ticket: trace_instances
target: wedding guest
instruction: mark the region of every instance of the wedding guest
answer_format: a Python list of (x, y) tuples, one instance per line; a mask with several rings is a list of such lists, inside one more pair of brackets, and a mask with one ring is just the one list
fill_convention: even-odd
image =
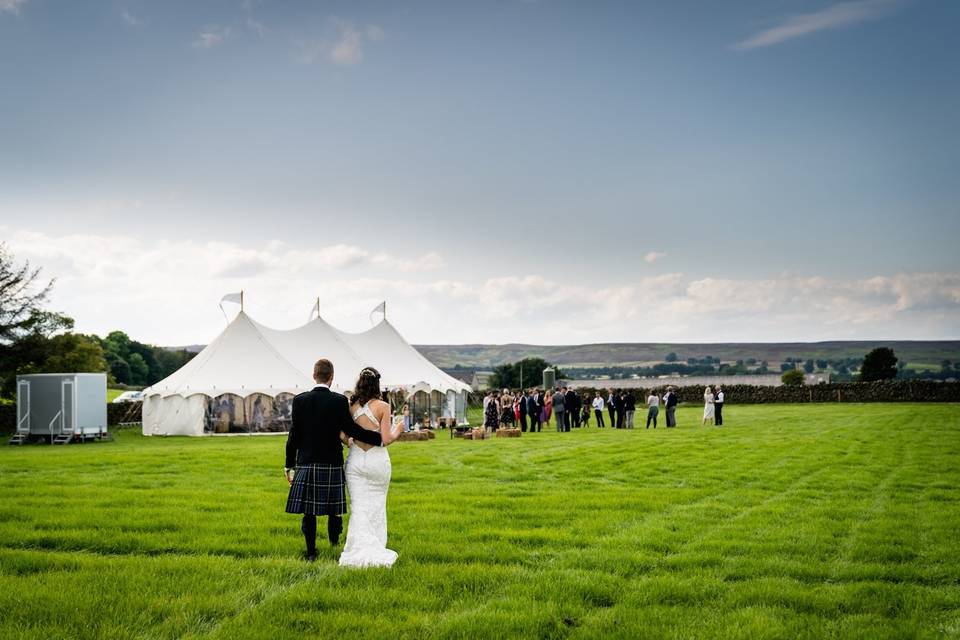
[(646, 402), (648, 409), (646, 424), (646, 428), (649, 429), (652, 420), (654, 429), (657, 429), (657, 420), (659, 412), (659, 403), (660, 399), (655, 391), (651, 390), (647, 398)]
[(565, 431), (566, 418), (565, 417), (565, 388), (557, 387), (556, 391), (553, 396), (552, 403), (552, 407), (555, 418), (556, 430), (557, 432), (561, 432)]
[(676, 428), (676, 423), (675, 412), (678, 402), (678, 397), (673, 387), (669, 386), (665, 395), (663, 396), (666, 413), (667, 428)]
[(566, 420), (565, 429), (568, 433), (574, 426), (579, 427), (580, 416), (579, 395), (571, 388), (567, 388), (565, 395)]
[(616, 411), (614, 397), (614, 391), (611, 387), (608, 391), (607, 404), (607, 409), (609, 414), (610, 428), (616, 428)]
[(604, 428), (604, 415), (603, 417), (605, 403), (599, 390), (597, 391), (595, 397), (591, 403), (595, 413), (597, 425), (598, 428)]
[(625, 404), (624, 395), (622, 390), (617, 390), (614, 394), (614, 402), (616, 418), (616, 428), (620, 429), (624, 428), (624, 416)]
[(499, 393), (491, 394), (491, 399), (484, 409), (484, 426), (489, 432), (497, 429), (499, 425), (499, 420), (500, 404)]
[(538, 396), (537, 389), (533, 388), (527, 397), (526, 401), (530, 432), (537, 432), (541, 414), (540, 402)]
[(528, 427), (529, 403), (529, 395), (525, 389), (518, 394), (517, 401), (517, 410), (521, 431), (525, 433)]
[(500, 424), (505, 428), (511, 428), (515, 425), (516, 417), (514, 406), (514, 398), (510, 393), (509, 389), (504, 389), (500, 396), (499, 408), (500, 414)]
[(636, 396), (632, 390), (628, 390), (624, 396), (624, 405), (625, 419), (624, 417), (625, 428), (630, 429), (634, 429), (634, 418), (636, 406)]
[(714, 419), (714, 394), (713, 394), (710, 386), (706, 386), (704, 393), (704, 411), (703, 415), (702, 426), (709, 422), (712, 426)]
[(541, 396), (543, 403), (543, 409), (541, 415), (541, 424), (549, 424), (552, 413), (552, 403), (553, 393), (547, 388)]
[[(410, 432), (412, 429), (412, 420), (408, 403), (404, 403), (402, 408), (403, 426), (403, 430), (406, 432)], [(484, 413), (486, 410), (486, 403), (484, 407)]]
[(721, 426), (723, 424), (722, 411), (724, 403), (724, 394), (719, 383), (716, 387), (716, 393), (714, 401), (715, 415), (715, 420), (714, 424), (717, 426)]

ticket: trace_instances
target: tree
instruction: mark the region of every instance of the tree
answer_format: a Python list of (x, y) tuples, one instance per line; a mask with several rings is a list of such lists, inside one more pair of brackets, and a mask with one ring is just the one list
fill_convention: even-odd
[(887, 347), (878, 347), (869, 352), (864, 358), (863, 362), (860, 368), (860, 380), (867, 382), (885, 380), (889, 380), (895, 378), (897, 371), (897, 359), (892, 349)]
[(809, 359), (804, 362), (803, 367), (804, 371), (808, 374), (812, 374), (815, 369), (815, 362), (811, 359)]
[(817, 369), (821, 370), (825, 370), (828, 366), (828, 362), (826, 360), (822, 359), (817, 359), (816, 362)]
[(675, 352), (671, 352), (666, 355), (664, 361), (670, 363), (675, 362), (679, 359), (678, 358), (677, 354)]
[(54, 282), (38, 283), (41, 269), (32, 269), (28, 260), (18, 266), (5, 243), (0, 242), (0, 345), (9, 344), (29, 334), (39, 331), (47, 333), (52, 324), (55, 328), (62, 316), (46, 312), (43, 308)]
[(782, 374), (781, 381), (784, 385), (791, 386), (800, 386), (805, 384), (805, 374), (800, 370), (796, 369), (792, 369)]
[[(527, 358), (518, 362), (501, 365), (495, 368), (489, 380), (491, 388), (507, 388), (512, 389), (538, 387), (542, 386), (542, 371), (552, 365), (541, 358)], [(555, 368), (557, 380), (565, 377), (559, 368)]]
[(794, 363), (790, 362), (783, 362), (780, 366), (780, 370), (783, 372), (787, 372), (795, 369)]
[(140, 353), (132, 352), (127, 361), (129, 365), (131, 373), (131, 384), (138, 385), (144, 385), (148, 384), (150, 377), (150, 373), (149, 368), (145, 360)]

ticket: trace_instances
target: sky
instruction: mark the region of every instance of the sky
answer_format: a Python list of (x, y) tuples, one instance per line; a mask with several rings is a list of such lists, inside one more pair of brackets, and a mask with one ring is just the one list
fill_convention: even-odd
[(167, 345), (207, 343), (226, 325), (217, 301), (225, 294), (245, 290), (246, 310), (264, 324), (286, 329), (305, 322), (317, 297), (324, 317), (346, 331), (370, 327), (370, 310), (386, 299), (388, 319), (413, 343), (725, 342), (960, 338), (960, 3), (950, 0), (777, 0), (640, 2), (497, 0), (473, 2), (142, 1), (0, 0), (0, 238), (11, 252), (57, 280), (49, 304), (75, 319), (77, 330), (101, 335), (117, 328), (142, 341)]

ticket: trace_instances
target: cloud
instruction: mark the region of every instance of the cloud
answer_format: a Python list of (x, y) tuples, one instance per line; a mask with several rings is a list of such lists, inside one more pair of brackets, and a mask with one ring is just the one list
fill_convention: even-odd
[(104, 334), (119, 327), (139, 339), (161, 344), (187, 344), (210, 341), (224, 325), (216, 303), (225, 292), (246, 290), (249, 310), (260, 322), (280, 328), (298, 326), (309, 311), (312, 299), (319, 295), (324, 317), (347, 330), (365, 329), (369, 310), (386, 298), (393, 322), (415, 343), (521, 342), (551, 344), (635, 341), (736, 342), (850, 339), (956, 339), (960, 320), (960, 273), (893, 273), (861, 278), (837, 278), (783, 274), (760, 278), (695, 277), (677, 272), (597, 284), (535, 273), (484, 276), (450, 272), (439, 253), (409, 255), (374, 251), (346, 243), (304, 247), (277, 240), (254, 246), (189, 239), (140, 238), (129, 234), (53, 234), (0, 226), (0, 233), (16, 258), (42, 267), (44, 278), (57, 277), (50, 306), (76, 318), (78, 331)]
[(0, 0), (0, 12), (5, 12), (14, 14), (18, 14), (20, 9), (26, 2), (26, 0)]
[(357, 27), (351, 22), (335, 18), (330, 21), (330, 27), (326, 36), (322, 38), (313, 40), (296, 40), (295, 44), (299, 50), (298, 59), (305, 64), (312, 64), (323, 58), (337, 65), (346, 66), (354, 65), (362, 61), (364, 54), (364, 48), (367, 43), (383, 41), (385, 37), (385, 32), (379, 25), (369, 24), (364, 27)]
[(193, 47), (208, 49), (215, 47), (221, 44), (231, 37), (232, 33), (232, 28), (228, 26), (212, 26), (200, 31), (193, 43)]
[(263, 24), (250, 16), (247, 16), (246, 21), (247, 28), (259, 38), (263, 38), (265, 32), (265, 28)]
[(653, 263), (667, 256), (666, 252), (651, 251), (644, 255), (644, 260), (648, 263)]
[(129, 26), (136, 27), (142, 25), (142, 21), (131, 13), (126, 7), (120, 9), (120, 13), (122, 18)]
[(759, 32), (732, 46), (734, 50), (748, 50), (775, 45), (790, 40), (822, 31), (847, 27), (860, 23), (885, 17), (895, 9), (900, 0), (857, 0), (848, 2), (841, 2), (827, 7), (819, 11), (789, 17), (772, 27)]

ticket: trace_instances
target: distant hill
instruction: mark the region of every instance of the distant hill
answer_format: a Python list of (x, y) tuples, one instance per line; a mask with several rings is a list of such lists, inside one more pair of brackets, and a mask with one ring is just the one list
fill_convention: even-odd
[(451, 368), (457, 365), (467, 368), (488, 369), (495, 366), (529, 357), (537, 356), (557, 365), (578, 366), (635, 366), (646, 363), (663, 361), (669, 352), (675, 353), (681, 363), (690, 358), (702, 358), (709, 355), (726, 362), (752, 358), (773, 364), (791, 357), (821, 359), (860, 358), (875, 347), (884, 346), (893, 348), (898, 358), (912, 364), (923, 363), (938, 369), (943, 360), (960, 361), (960, 340), (944, 341), (851, 341), (771, 343), (608, 343), (562, 346), (548, 346), (521, 344), (487, 345), (481, 344), (455, 345), (414, 345), (418, 350), (439, 367)]
[[(471, 370), (486, 369), (534, 356), (541, 357), (554, 364), (579, 367), (600, 366), (637, 366), (646, 363), (662, 362), (669, 353), (675, 353), (679, 362), (684, 362), (689, 358), (715, 357), (725, 362), (751, 358), (772, 364), (784, 361), (788, 357), (822, 359), (860, 358), (873, 348), (883, 346), (892, 347), (899, 359), (913, 365), (923, 364), (932, 369), (939, 369), (942, 360), (960, 361), (960, 340), (942, 341), (852, 341), (761, 343), (604, 343), (577, 345), (481, 344), (453, 345), (414, 345), (423, 355), (440, 368), (451, 369), (458, 365)], [(204, 344), (164, 348), (171, 350), (202, 351)]]

